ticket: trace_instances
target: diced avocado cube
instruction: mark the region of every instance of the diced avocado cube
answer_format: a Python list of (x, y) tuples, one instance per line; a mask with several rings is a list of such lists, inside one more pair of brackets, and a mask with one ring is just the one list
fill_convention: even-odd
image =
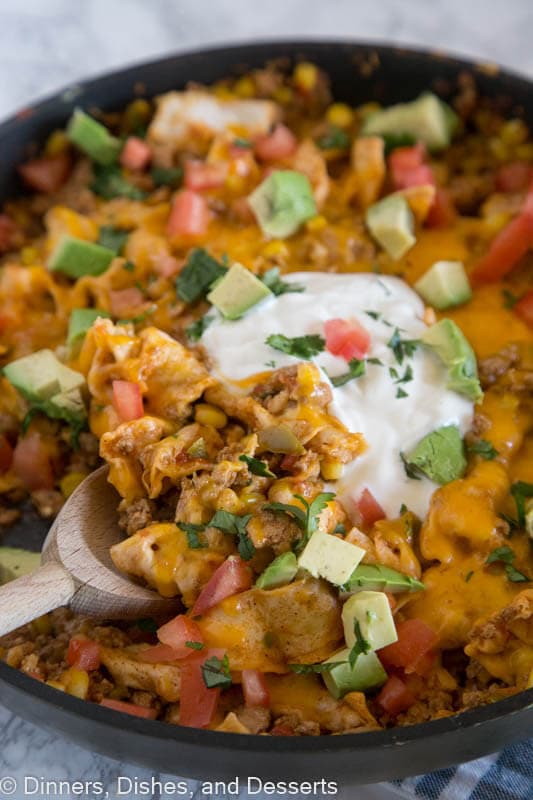
[(73, 345), (84, 337), (95, 321), (99, 317), (109, 318), (110, 314), (106, 311), (100, 309), (86, 308), (84, 309), (74, 309), (70, 315), (67, 339), (67, 345)]
[(87, 114), (78, 108), (73, 112), (66, 129), (68, 139), (98, 164), (109, 165), (117, 160), (122, 146), (120, 140), (111, 134), (106, 127)]
[(404, 456), (406, 462), (420, 470), (436, 483), (443, 485), (461, 477), (464, 473), (467, 465), (462, 438), (458, 426), (448, 425), (435, 430), (423, 438), (412, 451)]
[(33, 572), (40, 566), (40, 553), (31, 552), (23, 549), (8, 547), (0, 547), (0, 586), (23, 575)]
[(358, 623), (361, 636), (370, 646), (371, 650), (377, 650), (397, 641), (398, 637), (388, 598), (384, 592), (362, 591), (350, 597), (344, 604), (342, 611), (342, 616), (346, 645), (350, 648), (354, 646), (356, 642), (355, 623)]
[(362, 692), (376, 688), (386, 682), (388, 676), (374, 651), (359, 655), (353, 667), (349, 663), (350, 648), (346, 648), (333, 656), (324, 663), (341, 662), (336, 666), (322, 674), (323, 680), (331, 695), (336, 699), (340, 699), (346, 694), (353, 691)]
[(414, 285), (415, 290), (419, 293), (426, 303), (440, 310), (459, 305), (471, 299), (472, 293), (467, 275), (463, 263), (459, 261), (448, 261), (444, 260), (435, 262), (430, 268)]
[(394, 261), (400, 258), (417, 242), (414, 233), (414, 217), (406, 199), (399, 195), (391, 195), (374, 204), (367, 209), (365, 218), (366, 224), (372, 236)]
[(80, 389), (75, 389), (68, 392), (61, 392), (50, 399), (47, 406), (43, 407), (43, 411), (53, 418), (63, 419), (72, 424), (80, 423), (86, 416), (86, 409)]
[(368, 590), (380, 592), (386, 591), (390, 593), (412, 592), (421, 590), (425, 588), (424, 584), (416, 579), (385, 566), (374, 564), (359, 564), (356, 568), (343, 588), (346, 593), (355, 593), (364, 590)]
[(277, 238), (285, 238), (296, 232), (302, 223), (316, 215), (317, 209), (309, 179), (303, 173), (287, 170), (278, 170), (271, 173), (254, 191), (248, 198), (248, 202), (254, 213), (259, 225), (266, 236)]
[(365, 554), (364, 550), (355, 545), (345, 541), (334, 535), (324, 533), (317, 530), (311, 537), (299, 558), (299, 567), (305, 569), (316, 578), (320, 577), (339, 587), (347, 581)]
[(114, 251), (97, 244), (89, 242), (67, 235), (62, 237), (49, 258), (47, 266), (49, 270), (62, 272), (66, 275), (75, 279), (88, 275), (97, 276), (105, 272), (116, 255)]
[(464, 395), (471, 400), (478, 401), (482, 398), (483, 394), (478, 378), (476, 358), (473, 350), (461, 330), (452, 320), (443, 319), (426, 330), (420, 339), (424, 345), (431, 348), (442, 361), (448, 370), (447, 388)]
[(416, 140), (424, 142), (429, 150), (437, 151), (448, 147), (458, 124), (458, 119), (451, 107), (429, 91), (412, 102), (397, 104), (370, 115), (363, 124), (361, 134), (366, 135), (410, 135)]
[(30, 400), (48, 400), (60, 392), (67, 392), (84, 386), (85, 380), (82, 374), (67, 367), (60, 362), (52, 351), (48, 349), (43, 349), (12, 362), (4, 367), (4, 374), (16, 389)]
[(208, 301), (212, 303), (227, 319), (234, 320), (239, 318), (247, 311), (265, 298), (273, 295), (269, 288), (247, 268), (236, 262), (231, 267), (219, 280), (207, 296)]
[(280, 555), (272, 561), (270, 565), (265, 569), (256, 581), (256, 587), (262, 589), (270, 589), (285, 585), (291, 582), (294, 578), (298, 570), (298, 564), (297, 559), (294, 553), (290, 551)]

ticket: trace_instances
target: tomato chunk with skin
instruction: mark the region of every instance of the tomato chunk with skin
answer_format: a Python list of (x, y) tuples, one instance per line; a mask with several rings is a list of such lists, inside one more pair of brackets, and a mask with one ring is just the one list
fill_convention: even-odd
[(136, 287), (131, 287), (121, 290), (111, 290), (109, 293), (111, 312), (115, 317), (120, 317), (140, 307), (144, 302), (144, 294)]
[(169, 647), (177, 654), (174, 658), (185, 658), (191, 655), (196, 649), (189, 647), (187, 643), (203, 644), (203, 638), (199, 627), (196, 622), (189, 617), (184, 615), (179, 615), (159, 628), (157, 634), (160, 642)]
[(409, 619), (396, 624), (398, 640), (378, 651), (379, 658), (386, 669), (401, 668), (411, 672), (417, 672), (421, 669), (425, 674), (429, 663), (428, 656), (432, 659), (432, 651), (437, 643), (438, 638), (434, 631), (420, 619)]
[(139, 137), (131, 136), (128, 137), (120, 155), (120, 163), (125, 167), (133, 171), (141, 171), (147, 167), (151, 160), (152, 154), (149, 145)]
[(67, 661), (69, 665), (85, 671), (92, 671), (97, 670), (100, 666), (101, 661), (100, 656), (100, 645), (96, 642), (92, 640), (73, 637), (69, 642), (67, 654)]
[(448, 227), (456, 220), (456, 211), (449, 192), (445, 189), (438, 187), (436, 189), (435, 198), (427, 216), (425, 223), (428, 228), (443, 228)]
[(158, 710), (131, 703), (107, 698), (105, 698), (100, 701), (100, 705), (110, 709), (146, 719), (156, 719)]
[(268, 687), (263, 673), (257, 670), (249, 670), (242, 670), (242, 688), (246, 705), (251, 707), (258, 706), (268, 707), (270, 702), (270, 697)]
[(192, 609), (192, 616), (197, 616), (202, 614), (210, 608), (216, 606), (225, 598), (244, 591), (250, 588), (252, 584), (252, 571), (239, 556), (229, 556), (217, 569), (201, 592)]
[(360, 515), (363, 522), (368, 525), (372, 525), (379, 520), (386, 518), (386, 513), (374, 497), (368, 488), (365, 488), (359, 497), (356, 502), (356, 508)]
[(19, 173), (26, 184), (31, 188), (38, 192), (47, 193), (57, 192), (67, 179), (71, 168), (71, 162), (70, 157), (66, 154), (58, 154), (60, 155), (33, 159), (22, 164), (18, 168)]
[(533, 328), (533, 289), (527, 291), (525, 295), (515, 304), (514, 311), (529, 327)]
[(112, 386), (113, 405), (122, 422), (125, 422), (134, 420), (144, 416), (144, 410), (141, 390), (139, 384), (131, 381), (113, 380)]
[(414, 695), (406, 684), (397, 675), (391, 675), (380, 691), (376, 698), (379, 705), (391, 716), (395, 716), (413, 705), (416, 699)]
[(259, 159), (263, 161), (274, 161), (290, 157), (295, 152), (297, 144), (297, 139), (289, 128), (282, 124), (277, 124), (271, 133), (258, 137), (255, 143), (255, 152)]
[(187, 727), (206, 728), (211, 724), (215, 715), (220, 697), (220, 688), (208, 688), (205, 684), (202, 671), (202, 667), (206, 660), (215, 656), (222, 660), (225, 651), (217, 649), (209, 649), (207, 652), (185, 660), (181, 666), (180, 681), (180, 699), (179, 724)]
[(0, 434), (0, 473), (6, 472), (10, 468), (12, 464), (13, 458), (13, 449), (9, 441), (5, 435)]
[(194, 236), (201, 236), (206, 232), (209, 221), (209, 209), (205, 198), (197, 192), (186, 189), (176, 193), (166, 228), (167, 235), (171, 237), (179, 235)]
[(354, 359), (362, 359), (368, 352), (370, 345), (370, 336), (367, 330), (355, 320), (335, 319), (326, 321), (324, 327), (327, 350), (332, 354), (343, 358), (347, 361)]
[(208, 163), (196, 160), (189, 160), (185, 162), (184, 173), (184, 183), (187, 188), (193, 191), (201, 191), (220, 187), (224, 185), (228, 171), (228, 164), (224, 162)]
[(423, 162), (426, 154), (425, 147), (420, 143), (409, 147), (403, 147), (395, 149), (389, 157), (388, 164), (395, 189), (399, 190), (415, 186), (427, 184), (434, 185), (435, 179), (431, 167)]
[(471, 280), (474, 285), (495, 282), (507, 275), (527, 252), (533, 243), (533, 213), (522, 212), (500, 231), (492, 242), (487, 252), (476, 265), (471, 275)]
[(41, 489), (53, 489), (55, 481), (51, 460), (44, 441), (40, 434), (36, 431), (32, 431), (19, 439), (13, 453), (13, 460), (12, 465), (15, 473), (28, 491), (35, 491)]

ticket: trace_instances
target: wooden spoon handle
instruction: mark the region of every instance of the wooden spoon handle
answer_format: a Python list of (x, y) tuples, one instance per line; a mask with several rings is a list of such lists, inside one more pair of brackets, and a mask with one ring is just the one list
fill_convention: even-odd
[(12, 581), (0, 588), (0, 636), (8, 633), (49, 611), (69, 603), (76, 591), (76, 586), (72, 577), (59, 563), (49, 562), (39, 568), (34, 572)]

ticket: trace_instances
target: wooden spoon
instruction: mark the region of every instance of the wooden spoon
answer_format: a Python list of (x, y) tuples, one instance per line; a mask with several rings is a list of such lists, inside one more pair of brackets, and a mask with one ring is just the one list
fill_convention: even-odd
[(0, 636), (9, 632), (53, 609), (67, 604), (76, 613), (103, 619), (133, 619), (148, 616), (159, 616), (177, 613), (177, 602), (162, 598), (155, 592), (134, 583), (116, 570), (110, 556), (110, 547), (124, 537), (117, 524), (117, 493), (107, 481), (108, 467), (102, 467), (87, 477), (69, 498), (51, 528), (45, 541), (41, 558), (42, 564), (36, 571), (12, 581), (0, 588)]

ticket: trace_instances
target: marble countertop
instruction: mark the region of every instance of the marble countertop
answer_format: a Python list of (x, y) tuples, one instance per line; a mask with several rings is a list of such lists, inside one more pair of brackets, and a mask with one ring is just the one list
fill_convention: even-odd
[[(275, 0), (251, 5), (250, 0), (86, 0), (82, 3), (65, 0), (0, 0), (0, 119), (33, 100), (77, 80), (127, 64), (206, 44), (281, 36), (316, 37), (339, 36), (444, 49), (485, 61), (494, 61), (533, 76), (533, 53), (529, 33), (533, 28), (533, 5), (530, 0), (448, 0), (439, 4), (418, 0)], [(158, 792), (118, 794), (117, 777), (151, 781), (152, 772), (85, 751), (62, 738), (21, 720), (2, 707), (0, 687), (0, 777), (9, 776), (19, 782), (15, 791), (3, 794), (16, 800), (31, 796), (44, 799), (47, 795), (34, 780), (100, 780), (109, 792), (108, 797), (147, 797), (157, 800), (176, 795)], [(371, 787), (341, 790), (337, 797), (376, 800), (404, 796), (381, 784)], [(190, 797), (206, 797), (201, 785), (190, 782)], [(35, 777), (24, 790), (24, 776)], [(237, 797), (223, 792), (216, 797)], [(262, 793), (254, 796), (261, 800), (268, 796)], [(82, 797), (97, 797), (89, 792)]]

